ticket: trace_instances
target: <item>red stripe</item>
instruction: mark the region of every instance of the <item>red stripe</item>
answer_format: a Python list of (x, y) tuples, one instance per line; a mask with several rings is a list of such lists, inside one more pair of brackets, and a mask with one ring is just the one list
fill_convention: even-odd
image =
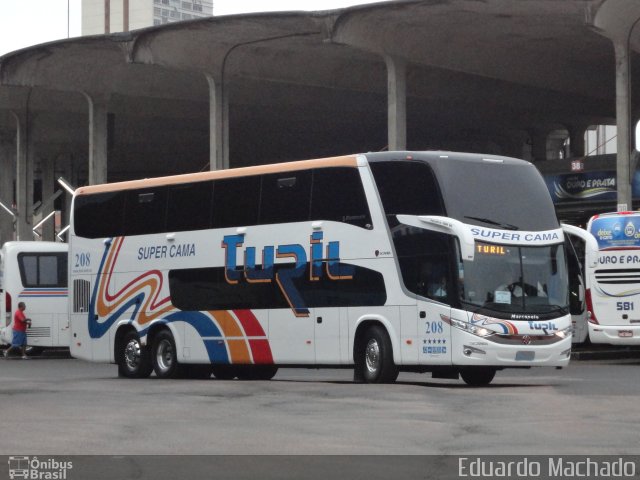
[(273, 359), (268, 340), (249, 340), (249, 344), (251, 348), (253, 359), (254, 364), (274, 364)]
[(236, 315), (243, 327), (245, 332), (246, 336), (251, 337), (267, 337), (259, 322), (253, 313), (249, 310), (233, 310), (234, 314)]
[[(245, 331), (246, 337), (266, 337), (266, 335), (255, 315), (249, 310), (233, 310), (234, 313), (242, 325)], [(248, 342), (251, 349), (254, 364), (273, 364), (273, 357), (268, 340), (266, 339), (249, 339)]]

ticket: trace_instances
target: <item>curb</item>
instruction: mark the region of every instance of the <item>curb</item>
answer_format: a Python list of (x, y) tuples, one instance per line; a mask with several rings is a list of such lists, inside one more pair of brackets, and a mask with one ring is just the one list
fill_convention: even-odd
[(603, 346), (604, 348), (595, 347), (592, 345), (586, 348), (579, 348), (572, 351), (571, 356), (571, 360), (608, 360), (631, 359), (640, 359), (640, 350), (636, 347), (625, 347)]

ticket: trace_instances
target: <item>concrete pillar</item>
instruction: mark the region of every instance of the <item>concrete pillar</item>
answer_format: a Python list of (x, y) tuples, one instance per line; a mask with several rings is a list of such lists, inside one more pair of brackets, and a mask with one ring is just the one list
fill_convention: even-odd
[[(593, 21), (594, 28), (613, 42), (615, 55), (617, 138), (617, 207), (618, 211), (632, 209), (631, 167), (633, 128), (631, 117), (630, 43), (633, 37), (634, 30), (640, 22), (640, 3), (636, 0), (603, 0), (598, 6)], [(638, 50), (637, 39), (634, 50)], [(634, 162), (637, 154), (634, 149)]]
[[(13, 201), (13, 184), (15, 177), (15, 173), (16, 155), (15, 144), (6, 137), (0, 136), (0, 201), (5, 205), (11, 208)], [(14, 219), (10, 214), (2, 209), (0, 212), (0, 246), (7, 241), (13, 240), (14, 236)]]
[(632, 208), (632, 197), (630, 163), (631, 141), (632, 136), (631, 113), (630, 103), (631, 99), (630, 91), (631, 87), (630, 80), (630, 54), (627, 42), (614, 42), (616, 61), (616, 106), (617, 128), (617, 176), (616, 180), (617, 190), (617, 211), (624, 211)]
[[(73, 154), (69, 153), (60, 157), (56, 163), (56, 183), (59, 176), (63, 177), (75, 187), (80, 186), (74, 173), (73, 162)], [(64, 208), (62, 212), (61, 227), (64, 228), (70, 224), (70, 214), (72, 197), (70, 193), (63, 189), (64, 203)], [(62, 188), (59, 185), (58, 188)]]
[(569, 136), (569, 152), (567, 152), (569, 158), (581, 157), (585, 156), (585, 135), (586, 127), (582, 126), (571, 126), (568, 128)]
[(92, 95), (85, 93), (89, 107), (89, 146), (88, 185), (107, 183), (108, 154), (108, 97), (100, 95)]
[(16, 121), (17, 132), (16, 137), (16, 205), (18, 216), (16, 224), (16, 236), (18, 240), (33, 240), (32, 223), (33, 181), (33, 153), (30, 149), (29, 132), (29, 123), (26, 109), (22, 111), (11, 111)]
[(548, 131), (541, 129), (534, 129), (530, 132), (532, 143), (532, 157), (534, 162), (543, 161), (547, 160), (547, 139)]
[(406, 63), (404, 60), (390, 56), (385, 56), (385, 60), (387, 67), (387, 77), (388, 119), (388, 150), (407, 150), (406, 115)]
[(222, 80), (215, 78), (211, 75), (206, 75), (209, 88), (209, 103), (210, 109), (209, 113), (210, 123), (210, 170), (220, 170), (229, 168), (229, 128), (228, 123), (229, 115), (228, 96), (224, 92)]
[[(51, 199), (55, 191), (54, 163), (53, 159), (50, 158), (41, 160), (42, 180), (42, 200), (43, 204)], [(51, 241), (55, 241), (55, 218), (51, 217), (41, 226), (42, 240)], [(41, 210), (41, 218), (43, 219), (52, 212), (55, 210), (54, 203), (51, 201)]]

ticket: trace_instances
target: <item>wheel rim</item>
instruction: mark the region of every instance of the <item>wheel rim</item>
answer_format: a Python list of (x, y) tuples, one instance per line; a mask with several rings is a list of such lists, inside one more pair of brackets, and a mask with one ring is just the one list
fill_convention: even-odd
[(159, 342), (156, 354), (156, 359), (158, 367), (163, 372), (170, 370), (174, 362), (174, 350), (172, 344), (168, 340), (164, 339)]
[(136, 370), (140, 364), (141, 353), (141, 349), (139, 341), (135, 339), (131, 339), (127, 344), (125, 348), (124, 355), (125, 362), (128, 369), (132, 371)]
[(370, 339), (367, 345), (365, 353), (365, 364), (368, 372), (372, 374), (377, 372), (379, 368), (380, 360), (380, 350), (379, 345), (376, 339)]

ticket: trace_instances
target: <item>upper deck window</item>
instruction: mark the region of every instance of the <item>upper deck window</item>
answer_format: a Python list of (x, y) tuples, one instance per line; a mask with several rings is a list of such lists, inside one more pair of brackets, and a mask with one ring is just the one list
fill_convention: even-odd
[(80, 195), (75, 198), (74, 209), (74, 230), (77, 235), (87, 238), (98, 238), (171, 232), (275, 224), (316, 220), (335, 221), (371, 229), (371, 217), (358, 169), (343, 167), (332, 167), (270, 174), (227, 178), (183, 184)]
[(390, 227), (397, 225), (396, 215), (400, 214), (421, 215), (445, 215), (445, 211), (437, 182), (431, 168), (424, 162), (389, 161), (385, 162), (374, 162), (370, 164)]

